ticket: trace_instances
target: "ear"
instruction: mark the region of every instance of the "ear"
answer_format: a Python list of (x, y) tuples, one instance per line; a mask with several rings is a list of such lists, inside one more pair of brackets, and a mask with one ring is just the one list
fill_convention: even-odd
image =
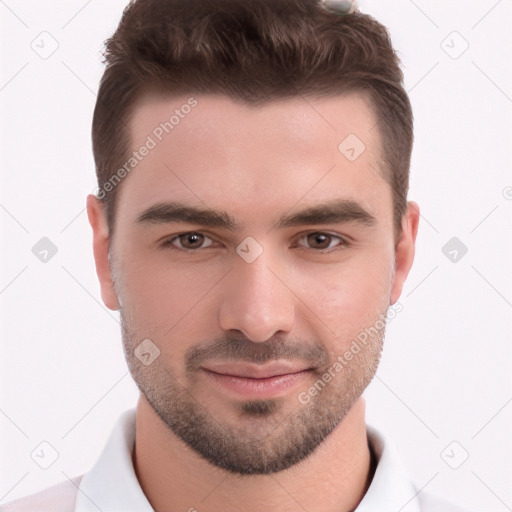
[(99, 199), (93, 195), (88, 195), (87, 200), (87, 212), (89, 221), (93, 231), (93, 250), (97, 275), (99, 280), (102, 300), (107, 307), (112, 310), (119, 310), (120, 306), (118, 298), (114, 288), (114, 284), (109, 261), (109, 254), (110, 242), (108, 225), (105, 212), (105, 208)]
[(390, 305), (397, 302), (402, 292), (403, 286), (413, 263), (415, 252), (415, 244), (418, 228), (420, 212), (418, 204), (410, 200), (407, 204), (407, 209), (402, 219), (402, 232), (398, 241), (395, 247), (395, 269), (390, 300)]

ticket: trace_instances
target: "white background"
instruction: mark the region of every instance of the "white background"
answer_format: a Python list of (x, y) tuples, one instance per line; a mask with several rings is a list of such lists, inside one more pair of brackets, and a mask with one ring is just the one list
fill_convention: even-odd
[[(512, 141), (511, 0), (454, 1), (396, 0), (367, 2), (360, 7), (387, 25), (401, 57), (415, 115), (415, 136), (410, 197), (419, 203), (422, 214), (416, 260), (400, 300), (405, 309), (389, 324), (384, 356), (377, 377), (367, 390), (368, 420), (391, 436), (417, 485), (480, 512), (512, 511), (512, 435), (511, 337), (512, 277), (509, 263), (512, 253)], [(2, 63), (0, 89), (2, 135), (0, 209), (2, 240), (0, 286), (1, 355), (0, 442), (0, 504), (87, 471), (94, 462), (120, 413), (136, 404), (137, 392), (124, 364), (117, 316), (102, 306), (92, 260), (91, 235), (84, 209), (86, 196), (95, 186), (90, 131), (95, 96), (102, 71), (100, 49), (116, 26), (127, 0), (75, 0), (69, 1), (1, 0)], [(57, 450), (59, 457), (49, 469), (41, 469), (29, 455), (44, 440)], [(30, 249), (44, 236), (57, 245), (58, 253), (47, 263), (39, 262)], [(443, 246), (455, 236), (469, 249), (455, 264), (442, 253)], [(51, 49), (52, 37), (59, 44), (56, 52), (44, 60), (31, 47)], [(460, 464), (466, 451), (470, 456), (457, 470), (448, 466)]]

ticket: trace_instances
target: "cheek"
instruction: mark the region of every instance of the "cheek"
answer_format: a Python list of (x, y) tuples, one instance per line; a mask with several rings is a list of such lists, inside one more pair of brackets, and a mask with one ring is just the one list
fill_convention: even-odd
[(201, 311), (202, 303), (201, 299), (219, 279), (216, 275), (223, 269), (207, 268), (200, 265), (187, 267), (183, 265), (171, 264), (166, 260), (165, 255), (146, 254), (142, 251), (126, 251), (122, 254), (129, 254), (130, 258), (121, 256), (116, 279), (122, 308), (129, 316), (132, 327), (138, 329), (145, 328), (158, 338), (165, 337), (170, 330), (175, 331), (174, 327), (190, 321), (189, 313)]
[(301, 294), (306, 304), (313, 310), (329, 329), (342, 339), (347, 339), (367, 327), (374, 324), (379, 315), (383, 314), (389, 305), (389, 300), (392, 283), (392, 258), (388, 255), (381, 254), (375, 254), (371, 257), (356, 257), (339, 266), (321, 270), (313, 276), (302, 277)]
[(173, 272), (168, 269), (164, 270), (148, 263), (139, 265), (130, 263), (124, 266), (120, 271), (122, 311), (133, 347), (132, 351), (143, 339), (150, 339), (159, 348), (162, 360), (167, 368), (176, 370), (179, 366), (185, 350), (188, 348), (187, 341), (199, 335), (190, 325), (201, 306), (200, 299), (202, 294), (197, 283), (183, 272)]

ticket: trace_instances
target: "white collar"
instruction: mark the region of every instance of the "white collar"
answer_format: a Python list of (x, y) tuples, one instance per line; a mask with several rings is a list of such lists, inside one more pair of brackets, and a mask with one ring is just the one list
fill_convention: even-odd
[(95, 464), (83, 477), (80, 483), (74, 512), (154, 512), (141, 488), (133, 467), (132, 452), (135, 440), (135, 409), (131, 409), (124, 412), (118, 420), (99, 458)]
[(367, 425), (367, 437), (378, 462), (374, 476), (367, 492), (354, 512), (386, 512), (390, 511), (411, 512), (420, 512), (418, 497), (418, 492), (403, 466), (393, 442), (372, 426)]
[[(137, 479), (132, 462), (132, 451), (135, 440), (135, 409), (130, 409), (123, 413), (116, 424), (97, 462), (81, 479), (74, 512), (154, 512), (143, 492)], [(372, 426), (367, 426), (368, 439), (378, 461), (376, 471), (369, 489), (355, 512), (388, 512), (392, 511), (409, 512), (420, 512), (416, 489), (407, 475), (399, 459), (395, 448), (390, 440), (386, 438)]]

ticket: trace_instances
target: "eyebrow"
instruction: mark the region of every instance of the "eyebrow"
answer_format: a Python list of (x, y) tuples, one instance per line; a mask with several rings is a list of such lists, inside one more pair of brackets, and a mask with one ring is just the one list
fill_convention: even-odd
[[(305, 208), (294, 213), (286, 213), (279, 217), (272, 227), (280, 229), (302, 225), (308, 225), (334, 223), (338, 224), (352, 222), (369, 227), (374, 226), (377, 222), (377, 218), (359, 203), (348, 199), (336, 199), (310, 207)], [(231, 231), (242, 228), (231, 215), (224, 211), (197, 207), (173, 201), (153, 205), (138, 215), (136, 222), (142, 224), (160, 224), (180, 222), (186, 222), (208, 227), (221, 228)]]

